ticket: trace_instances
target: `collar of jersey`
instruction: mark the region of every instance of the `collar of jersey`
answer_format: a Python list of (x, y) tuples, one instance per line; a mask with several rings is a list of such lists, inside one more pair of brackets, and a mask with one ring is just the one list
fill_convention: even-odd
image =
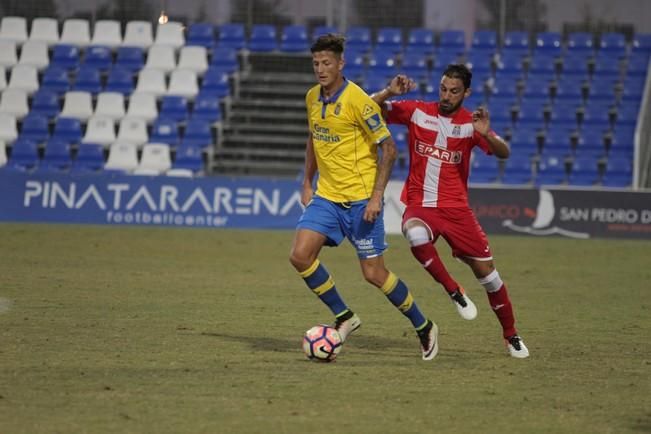
[(323, 90), (322, 88), (320, 89), (319, 98), (318, 100), (324, 104), (329, 104), (334, 103), (345, 89), (349, 82), (344, 76), (343, 80), (344, 80), (342, 85), (331, 97), (327, 99), (323, 97)]

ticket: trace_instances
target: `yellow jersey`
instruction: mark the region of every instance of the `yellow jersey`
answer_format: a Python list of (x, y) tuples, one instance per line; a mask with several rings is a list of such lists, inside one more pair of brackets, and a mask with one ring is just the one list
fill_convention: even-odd
[(345, 79), (342, 87), (329, 99), (322, 98), (320, 85), (313, 86), (306, 94), (307, 115), (319, 174), (316, 191), (318, 195), (334, 202), (345, 202), (361, 200), (370, 198), (376, 178), (378, 153), (377, 145), (390, 136), (379, 107), (359, 86)]

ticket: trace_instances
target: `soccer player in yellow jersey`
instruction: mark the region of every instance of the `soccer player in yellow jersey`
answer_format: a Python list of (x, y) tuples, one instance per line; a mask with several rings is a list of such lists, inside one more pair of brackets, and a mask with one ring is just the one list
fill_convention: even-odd
[[(343, 301), (330, 274), (320, 262), (318, 256), (323, 246), (338, 246), (346, 237), (356, 249), (364, 278), (383, 292), (391, 302), (410, 320), (419, 336), (423, 360), (431, 360), (438, 353), (438, 327), (422, 314), (406, 285), (394, 274), (386, 268), (382, 255), (386, 247), (383, 214), (383, 196), (397, 152), (394, 142), (382, 118), (379, 106), (359, 87), (343, 77), (344, 60), (343, 55), (344, 37), (328, 34), (318, 38), (311, 47), (313, 68), (318, 84), (311, 88), (306, 95), (307, 116), (310, 130), (306, 146), (305, 172), (302, 189), (302, 202), (306, 207), (298, 223), (289, 260), (313, 292), (325, 303), (335, 316), (335, 326), (343, 340), (361, 325), (361, 320)], [(318, 178), (315, 192), (312, 183), (318, 170)], [(378, 146), (382, 151), (378, 161)]]

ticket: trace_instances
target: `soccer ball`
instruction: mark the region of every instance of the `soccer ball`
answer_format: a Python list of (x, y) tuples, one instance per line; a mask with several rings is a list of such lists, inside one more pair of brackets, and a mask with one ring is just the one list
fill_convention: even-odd
[(322, 362), (331, 362), (335, 360), (343, 345), (342, 339), (337, 330), (330, 326), (326, 325), (317, 325), (306, 331), (303, 338), (303, 349), (306, 355), (310, 360)]

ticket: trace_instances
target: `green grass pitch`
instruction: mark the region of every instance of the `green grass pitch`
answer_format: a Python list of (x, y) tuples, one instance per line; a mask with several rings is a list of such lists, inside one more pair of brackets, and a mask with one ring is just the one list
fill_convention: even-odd
[(498, 325), (481, 288), (465, 265), (451, 259), (447, 245), (438, 243), (440, 254), (480, 309), (476, 321), (462, 321), (449, 300), (411, 256), (403, 238), (391, 235), (386, 264), (409, 285), (422, 310), (441, 328), (439, 356), (429, 363), (421, 361), (417, 338), (408, 324), (379, 291), (363, 281), (354, 252), (348, 245), (324, 251), (320, 257), (333, 276), (344, 298), (363, 320), (363, 327), (347, 342), (335, 364), (310, 363), (301, 352), (301, 334), (314, 324), (332, 321), (329, 312), (304, 285), (287, 260), (293, 234), (289, 231), (263, 231), (1, 224), (0, 235), (0, 433), (335, 433), (651, 433), (651, 245), (648, 241), (576, 240), (556, 238), (490, 237), (498, 269), (510, 289), (521, 334), (533, 355), (526, 361), (507, 357)]

